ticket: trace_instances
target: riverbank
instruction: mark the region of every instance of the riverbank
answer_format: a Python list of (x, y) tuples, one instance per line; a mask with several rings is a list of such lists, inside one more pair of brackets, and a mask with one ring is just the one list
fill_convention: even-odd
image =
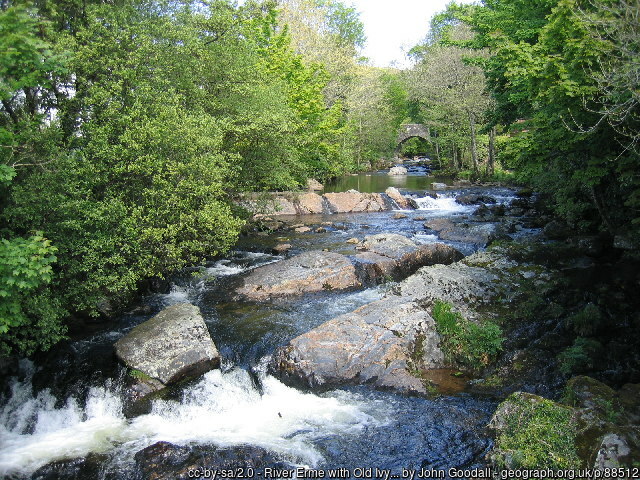
[[(511, 189), (491, 188), (481, 192), (459, 187), (414, 198), (418, 209), (359, 213), (325, 213), (301, 216), (278, 216), (273, 229), (254, 231), (241, 238), (235, 253), (199, 268), (188, 269), (173, 279), (169, 293), (149, 295), (142, 304), (100, 333), (62, 346), (30, 366), (23, 363), (20, 375), (6, 385), (2, 408), (4, 453), (0, 465), (17, 478), (41, 478), (31, 472), (43, 465), (58, 478), (73, 478), (71, 471), (98, 471), (110, 478), (127, 479), (149, 470), (147, 458), (159, 467), (225, 446), (244, 444), (263, 449), (249, 455), (269, 462), (310, 465), (316, 468), (374, 466), (385, 468), (486, 466), (494, 439), (485, 430), (500, 400), (519, 390), (559, 400), (567, 378), (576, 373), (587, 373), (619, 387), (636, 381), (633, 356), (635, 341), (628, 328), (635, 284), (624, 276), (638, 270), (619, 248), (613, 254), (610, 244), (570, 236), (552, 241), (541, 227), (552, 220), (535, 211), (535, 196), (517, 197)], [(129, 418), (123, 413), (123, 381), (129, 373), (114, 358), (112, 344), (165, 307), (186, 302), (197, 305), (222, 357), (222, 369), (167, 389), (146, 411)], [(252, 300), (233, 300), (234, 294), (263, 268), (275, 268), (307, 251), (324, 251), (348, 260), (373, 252), (389, 263), (390, 251), (361, 251), (369, 239), (391, 232), (419, 245), (444, 244), (467, 255), (463, 260), (445, 265), (425, 266), (398, 284), (380, 274), (358, 285)], [(382, 359), (382, 371), (402, 371), (405, 380), (416, 379), (419, 397), (407, 397), (394, 381), (382, 382), (373, 390), (364, 373), (321, 388), (301, 391), (282, 384), (272, 354), (319, 329), (328, 329), (327, 321), (347, 326), (363, 323), (390, 332), (389, 342), (362, 341), (361, 346), (390, 346)], [(480, 355), (481, 369), (469, 368), (462, 357), (443, 351), (439, 361), (428, 366), (424, 357), (440, 348), (433, 329), (438, 316), (433, 310), (437, 300), (448, 304), (468, 322), (480, 325), (483, 318), (501, 327), (501, 350), (486, 360)], [(601, 315), (600, 327), (589, 335), (605, 338), (599, 356), (563, 374), (560, 359), (568, 358), (579, 335), (573, 329), (588, 302), (591, 298)], [(42, 447), (53, 438), (60, 438), (66, 449)], [(271, 249), (286, 242), (289, 246), (284, 253), (274, 254)], [(403, 330), (393, 325), (395, 314), (404, 325)], [(585, 289), (586, 271), (595, 279)], [(349, 338), (339, 333), (337, 345)], [(366, 349), (360, 349), (360, 359), (367, 359)], [(164, 447), (157, 442), (168, 442), (179, 447)], [(611, 282), (619, 290), (602, 289)], [(73, 438), (75, 454), (67, 454)], [(415, 331), (417, 323), (428, 329)], [(355, 327), (353, 334), (368, 331)]]

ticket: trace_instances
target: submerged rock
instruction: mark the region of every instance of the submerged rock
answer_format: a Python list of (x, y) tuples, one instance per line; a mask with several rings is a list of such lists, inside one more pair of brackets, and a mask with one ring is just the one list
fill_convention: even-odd
[(140, 451), (135, 454), (136, 470), (136, 478), (143, 480), (185, 480), (198, 477), (207, 478), (206, 472), (218, 472), (224, 469), (238, 473), (240, 468), (261, 468), (271, 466), (278, 466), (279, 462), (267, 451), (259, 447), (247, 446), (228, 447), (224, 448), (212, 446), (179, 446), (166, 442), (158, 442)]
[(347, 257), (336, 253), (316, 251), (309, 251), (280, 262), (269, 264), (255, 269), (245, 277), (243, 285), (235, 290), (238, 296), (245, 299), (259, 301), (274, 297), (292, 295), (329, 290), (342, 290), (361, 286), (354, 266)]
[(115, 344), (116, 355), (125, 365), (164, 385), (170, 385), (186, 378), (197, 376), (219, 366), (220, 356), (197, 306), (186, 304), (179, 304), (168, 307), (151, 319), (137, 326)]
[(358, 383), (369, 383), (381, 388), (387, 388), (406, 393), (427, 393), (427, 389), (420, 378), (415, 375), (420, 369), (440, 367), (444, 365), (444, 356), (438, 345), (440, 338), (435, 330), (434, 321), (418, 304), (396, 296), (392, 296), (364, 306), (350, 313), (337, 317), (294, 339), (288, 345), (277, 350), (270, 365), (272, 371), (287, 383), (315, 388)]

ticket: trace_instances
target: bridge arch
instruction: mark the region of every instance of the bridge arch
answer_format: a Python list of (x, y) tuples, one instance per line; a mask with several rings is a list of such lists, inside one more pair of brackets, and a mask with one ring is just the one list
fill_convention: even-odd
[(431, 141), (431, 137), (429, 128), (425, 125), (421, 124), (403, 124), (400, 128), (397, 139), (396, 144), (396, 153), (398, 153), (402, 144), (407, 140), (411, 138), (421, 138), (429, 142)]

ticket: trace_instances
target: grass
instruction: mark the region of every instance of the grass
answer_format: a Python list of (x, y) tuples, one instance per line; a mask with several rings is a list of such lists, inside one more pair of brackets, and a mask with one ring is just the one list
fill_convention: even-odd
[(432, 309), (432, 315), (436, 323), (436, 329), (443, 338), (441, 347), (448, 361), (473, 371), (477, 371), (489, 365), (501, 350), (504, 339), (501, 328), (494, 322), (488, 321), (478, 324), (467, 320), (459, 313), (454, 311), (451, 304), (437, 300)]

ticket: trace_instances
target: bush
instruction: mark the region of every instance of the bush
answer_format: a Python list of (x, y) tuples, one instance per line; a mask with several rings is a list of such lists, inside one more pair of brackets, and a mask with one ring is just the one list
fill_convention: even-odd
[(567, 376), (575, 373), (583, 373), (594, 367), (594, 360), (602, 346), (597, 340), (588, 338), (578, 337), (572, 345), (559, 354), (558, 359), (560, 366), (560, 371)]
[(478, 370), (490, 364), (501, 350), (504, 339), (501, 328), (493, 322), (487, 321), (477, 324), (464, 319), (461, 314), (452, 310), (452, 305), (441, 301), (436, 301), (432, 310), (432, 315), (436, 323), (436, 329), (443, 338), (441, 347), (449, 362), (453, 362), (471, 370)]
[(571, 327), (578, 335), (593, 335), (602, 323), (602, 315), (598, 307), (592, 303), (588, 303), (583, 309), (567, 318), (566, 321), (567, 325)]

